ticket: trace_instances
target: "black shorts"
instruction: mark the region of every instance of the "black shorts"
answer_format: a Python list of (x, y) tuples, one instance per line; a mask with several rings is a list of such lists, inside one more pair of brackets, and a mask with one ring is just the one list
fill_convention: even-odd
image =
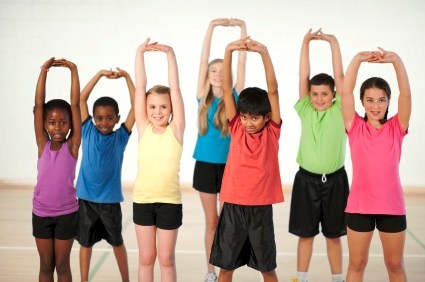
[(194, 170), (193, 181), (193, 186), (197, 191), (212, 194), (216, 194), (220, 192), (222, 181), (223, 176), (225, 168), (225, 164), (219, 164), (197, 161), (196, 161)]
[(379, 231), (389, 233), (395, 233), (404, 231), (407, 227), (406, 215), (393, 215), (371, 214), (365, 214), (347, 213), (347, 226), (352, 230), (358, 232), (369, 232), (374, 230), (375, 226)]
[(158, 203), (144, 204), (134, 203), (133, 201), (133, 222), (138, 225), (145, 226), (152, 226), (154, 225), (161, 229), (167, 230), (171, 230), (179, 228), (182, 224), (183, 213), (182, 212), (182, 204)]
[(54, 217), (40, 217), (32, 213), (33, 237), (41, 239), (46, 239), (55, 238), (61, 240), (67, 240), (75, 238), (77, 233), (79, 217), (78, 211), (73, 213), (65, 215)]
[(79, 230), (76, 239), (82, 247), (90, 248), (96, 243), (104, 239), (111, 245), (116, 247), (123, 245), (122, 228), (122, 215), (120, 203), (114, 203), (110, 204), (102, 203), (96, 203), (80, 199), (78, 200), (80, 217), (79, 224)]
[(272, 205), (258, 206), (245, 206), (227, 203), (224, 203), (217, 226), (214, 238), (209, 262), (214, 265), (223, 269), (232, 270), (245, 265), (262, 272), (273, 271), (276, 267), (276, 249), (273, 219), (273, 209)]
[(292, 193), (289, 226), (289, 232), (300, 237), (311, 237), (316, 236), (319, 232), (319, 223), (321, 224), (322, 232), (325, 237), (330, 238), (337, 238), (346, 235), (346, 216), (345, 211), (349, 190), (349, 185), (347, 175), (344, 167), (331, 174), (323, 175), (311, 173), (300, 167), (295, 177)]

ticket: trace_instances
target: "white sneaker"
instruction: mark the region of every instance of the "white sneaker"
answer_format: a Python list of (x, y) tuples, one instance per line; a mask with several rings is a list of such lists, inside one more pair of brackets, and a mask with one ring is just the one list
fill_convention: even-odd
[(204, 282), (217, 282), (218, 280), (217, 276), (215, 272), (208, 272), (205, 277)]

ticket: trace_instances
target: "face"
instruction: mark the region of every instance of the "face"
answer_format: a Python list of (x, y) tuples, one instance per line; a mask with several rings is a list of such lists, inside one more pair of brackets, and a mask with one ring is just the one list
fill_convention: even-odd
[(69, 115), (61, 110), (57, 109), (53, 109), (47, 113), (45, 123), (45, 127), (53, 143), (54, 142), (64, 142), (69, 131), (71, 126)]
[(332, 104), (332, 101), (335, 96), (331, 89), (330, 89), (329, 85), (311, 85), (310, 92), (310, 99), (314, 108), (319, 111), (323, 111), (328, 109)]
[(210, 83), (213, 87), (221, 87), (222, 85), (222, 71), (223, 63), (221, 62), (217, 62), (211, 66), (208, 74), (208, 78)]
[(147, 113), (149, 121), (154, 125), (160, 126), (164, 126), (168, 125), (172, 111), (170, 96), (167, 94), (162, 94), (152, 93), (147, 96), (146, 104), (147, 102)]
[(378, 121), (384, 118), (387, 109), (389, 105), (389, 100), (384, 90), (377, 88), (370, 88), (364, 91), (364, 96), (362, 102), (369, 121)]
[(117, 115), (113, 107), (111, 106), (99, 106), (95, 108), (94, 117), (95, 125), (98, 131), (103, 134), (108, 134), (112, 133), (115, 125), (119, 122), (120, 116)]
[(253, 134), (258, 132), (262, 130), (269, 119), (269, 114), (265, 117), (264, 117), (260, 115), (253, 115), (240, 113), (240, 117), (242, 125), (246, 131), (250, 134)]

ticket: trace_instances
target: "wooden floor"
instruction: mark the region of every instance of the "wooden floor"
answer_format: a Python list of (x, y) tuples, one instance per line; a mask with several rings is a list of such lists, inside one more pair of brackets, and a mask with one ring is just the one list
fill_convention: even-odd
[[(0, 281), (37, 281), (38, 277), (39, 260), (31, 225), (32, 195), (33, 189), (32, 185), (18, 185), (0, 181)], [(202, 282), (206, 271), (206, 267), (203, 241), (204, 225), (204, 217), (198, 194), (190, 188), (184, 188), (183, 193), (183, 200), (184, 214), (183, 225), (179, 231), (176, 254), (178, 281), (190, 282), (195, 281)], [(419, 190), (410, 189), (405, 192), (408, 225), (405, 250), (405, 264), (409, 281), (425, 281), (425, 189)], [(279, 281), (290, 281), (290, 277), (296, 273), (296, 257), (297, 237), (288, 233), (288, 223), (290, 196), (287, 191), (286, 196), (286, 202), (274, 206), (274, 218), (277, 247), (277, 272)], [(91, 281), (121, 281), (115, 258), (108, 245), (103, 241), (94, 246), (90, 273)], [(122, 204), (123, 216), (123, 236), (128, 253), (130, 276), (132, 281), (137, 281), (137, 272), (138, 252), (132, 216), (131, 188), (125, 188), (124, 193), (125, 200)], [(315, 240), (314, 251), (309, 272), (309, 282), (315, 282), (330, 281), (330, 272), (326, 255), (326, 248), (323, 236), (319, 235)], [(378, 236), (375, 232), (370, 249), (370, 256), (365, 275), (365, 281), (388, 281), (387, 275), (383, 260), (381, 244)], [(247, 267), (243, 267), (235, 271), (234, 281), (262, 281), (259, 273)], [(74, 281), (80, 281), (78, 256), (79, 244), (75, 241), (71, 256), (71, 264)], [(346, 239), (344, 236), (343, 240), (344, 252), (344, 273), (346, 273), (348, 258)], [(156, 263), (155, 272), (155, 281), (160, 281), (159, 267)]]

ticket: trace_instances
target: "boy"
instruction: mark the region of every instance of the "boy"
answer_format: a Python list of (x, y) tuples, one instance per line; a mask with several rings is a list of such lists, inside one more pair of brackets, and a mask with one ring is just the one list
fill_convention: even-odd
[[(319, 233), (319, 222), (323, 233), (326, 238), (328, 257), (332, 274), (332, 281), (343, 281), (342, 266), (342, 250), (340, 237), (346, 235), (345, 215), (344, 210), (346, 206), (349, 190), (349, 186), (346, 172), (344, 168), (346, 137), (341, 111), (341, 100), (339, 95), (342, 90), (344, 77), (340, 49), (337, 39), (332, 35), (324, 34), (321, 30), (311, 33), (311, 28), (304, 38), (301, 52), (300, 65), (299, 98), (295, 108), (301, 120), (302, 130), (297, 160), (300, 167), (295, 177), (292, 194), (289, 227), (289, 232), (299, 237), (297, 255), (297, 278), (291, 278), (295, 281), (308, 281), (308, 269), (312, 253), (314, 237)], [(333, 69), (335, 80), (330, 76), (322, 73), (315, 76), (310, 80), (309, 44), (310, 40), (324, 40), (330, 43), (332, 54)], [(336, 88), (336, 96), (334, 90), (334, 84)]]
[[(81, 281), (88, 281), (92, 248), (95, 243), (103, 239), (112, 245), (121, 275), (123, 281), (129, 281), (127, 256), (122, 236), (122, 217), (120, 204), (123, 200), (121, 181), (121, 173), (124, 150), (128, 142), (135, 119), (133, 106), (135, 91), (134, 85), (128, 73), (118, 68), (117, 72), (102, 70), (93, 77), (82, 91), (80, 100), (81, 108), (81, 118), (83, 122), (82, 147), (83, 154), (78, 179), (76, 185), (80, 217), (79, 230), (76, 239), (80, 244), (80, 265)], [(114, 99), (109, 97), (102, 97), (95, 101), (93, 108), (94, 123), (90, 121), (91, 117), (88, 112), (87, 100), (93, 88), (102, 76), (113, 79), (125, 76), (130, 95), (131, 108), (126, 120), (117, 131), (113, 131), (114, 127), (120, 120), (118, 105)]]
[[(272, 204), (282, 202), (283, 198), (278, 159), (278, 142), (280, 135), (281, 123), (277, 83), (273, 66), (267, 48), (260, 43), (246, 37), (228, 45), (224, 56), (222, 82), (224, 100), (231, 138), (230, 150), (224, 174), (220, 197), (220, 201), (224, 202), (222, 210), (215, 234), (209, 263), (220, 267), (219, 281), (231, 281), (235, 269), (246, 264), (262, 273), (264, 281), (277, 281), (276, 269), (276, 246), (274, 238), (274, 230)], [(265, 69), (268, 92), (258, 88), (246, 88), (240, 94), (237, 109), (232, 91), (231, 65), (232, 52), (236, 50), (241, 50), (257, 52), (261, 55)]]

